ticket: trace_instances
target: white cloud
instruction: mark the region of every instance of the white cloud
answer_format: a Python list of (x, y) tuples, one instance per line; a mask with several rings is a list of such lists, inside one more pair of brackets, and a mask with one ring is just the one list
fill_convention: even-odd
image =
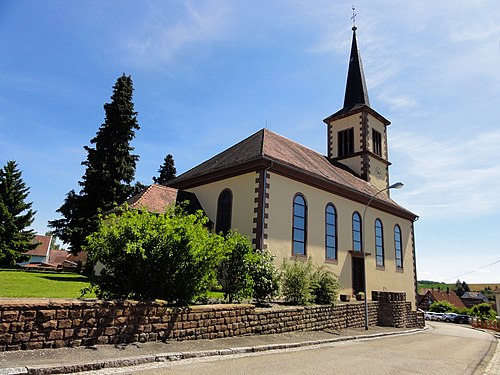
[[(230, 17), (231, 7), (229, 3), (224, 0), (211, 0), (200, 2), (183, 2), (183, 8), (174, 10), (172, 6), (167, 6), (163, 3), (155, 4), (143, 21), (142, 27), (138, 28), (143, 31), (129, 39), (124, 47), (130, 61), (137, 65), (149, 67), (162, 65), (170, 63), (186, 48), (203, 45), (225, 37), (224, 31)], [(179, 13), (172, 17), (172, 12)]]
[(403, 155), (407, 167), (405, 171), (407, 178), (413, 181), (411, 185), (415, 187), (399, 194), (402, 199), (422, 216), (430, 216), (434, 218), (453, 217), (457, 215), (479, 215), (493, 213), (500, 209), (500, 201), (498, 197), (498, 186), (500, 186), (500, 165), (492, 162), (491, 158), (498, 149), (498, 143), (500, 139), (500, 130), (479, 134), (465, 142), (459, 138), (449, 138), (445, 141), (437, 140), (429, 136), (419, 135), (412, 133), (401, 133), (391, 139), (392, 150)]

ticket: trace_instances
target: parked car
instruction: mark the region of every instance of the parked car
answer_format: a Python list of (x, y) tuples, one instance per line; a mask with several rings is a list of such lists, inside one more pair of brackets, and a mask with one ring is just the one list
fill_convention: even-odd
[(431, 320), (438, 321), (443, 321), (444, 319), (444, 313), (437, 313), (435, 311), (431, 317)]
[(429, 312), (424, 312), (424, 316), (425, 320), (430, 320), (439, 321), (443, 320), (443, 313)]
[(452, 313), (445, 313), (442, 320), (444, 320), (446, 322), (463, 323), (467, 324), (470, 322), (470, 318), (468, 315)]

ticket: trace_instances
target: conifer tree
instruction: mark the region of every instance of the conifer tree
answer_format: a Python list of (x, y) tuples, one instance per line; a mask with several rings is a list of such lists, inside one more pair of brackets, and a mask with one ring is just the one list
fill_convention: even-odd
[(115, 82), (110, 103), (104, 104), (105, 120), (91, 141), (92, 146), (84, 146), (87, 153), (87, 159), (81, 163), (87, 168), (79, 184), (81, 188), (80, 194), (72, 190), (67, 194), (64, 204), (56, 211), (63, 215), (62, 219), (50, 221), (49, 225), (57, 236), (65, 242), (70, 244), (71, 251), (75, 253), (80, 251), (85, 242), (86, 237), (97, 229), (97, 214), (106, 212), (118, 204), (122, 203), (136, 192), (136, 188), (131, 184), (134, 179), (136, 164), (139, 157), (130, 153), (135, 149), (129, 145), (135, 135), (135, 131), (140, 128), (137, 121), (137, 117), (132, 100), (133, 86), (131, 77), (124, 74)]
[(158, 171), (159, 175), (159, 177), (153, 177), (153, 181), (158, 184), (164, 184), (176, 177), (177, 172), (174, 163), (173, 155), (169, 154), (164, 158), (164, 163), (160, 167)]
[(6, 165), (0, 170), (0, 266), (13, 266), (19, 261), (23, 260), (23, 253), (35, 248), (36, 244), (31, 243), (34, 237), (34, 231), (27, 228), (31, 225), (34, 220), (35, 213), (31, 208), (33, 203), (25, 201), (30, 191), (22, 179), (22, 174), (15, 161), (8, 161)]

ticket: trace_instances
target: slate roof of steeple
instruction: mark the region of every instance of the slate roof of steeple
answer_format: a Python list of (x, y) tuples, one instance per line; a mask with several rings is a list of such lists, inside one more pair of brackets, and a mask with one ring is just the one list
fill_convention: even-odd
[(344, 101), (343, 111), (349, 111), (357, 105), (363, 105), (370, 106), (367, 88), (364, 75), (361, 58), (357, 44), (356, 31), (357, 27), (352, 27), (353, 33), (348, 72)]
[(339, 117), (343, 117), (361, 110), (366, 109), (388, 126), (390, 122), (370, 107), (368, 92), (360, 53), (358, 47), (356, 33), (357, 28), (355, 26), (352, 28), (353, 34), (349, 62), (344, 101), (343, 108), (338, 111), (324, 120), (327, 123), (333, 119)]

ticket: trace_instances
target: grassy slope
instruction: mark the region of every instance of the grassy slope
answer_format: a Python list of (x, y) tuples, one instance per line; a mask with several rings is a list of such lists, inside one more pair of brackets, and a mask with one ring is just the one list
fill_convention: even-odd
[[(89, 282), (87, 277), (76, 274), (66, 273), (59, 273), (12, 270), (0, 269), (0, 297), (15, 298), (76, 298), (80, 297), (80, 292), (82, 288), (89, 286)], [(92, 295), (87, 295), (84, 297), (95, 297)]]

